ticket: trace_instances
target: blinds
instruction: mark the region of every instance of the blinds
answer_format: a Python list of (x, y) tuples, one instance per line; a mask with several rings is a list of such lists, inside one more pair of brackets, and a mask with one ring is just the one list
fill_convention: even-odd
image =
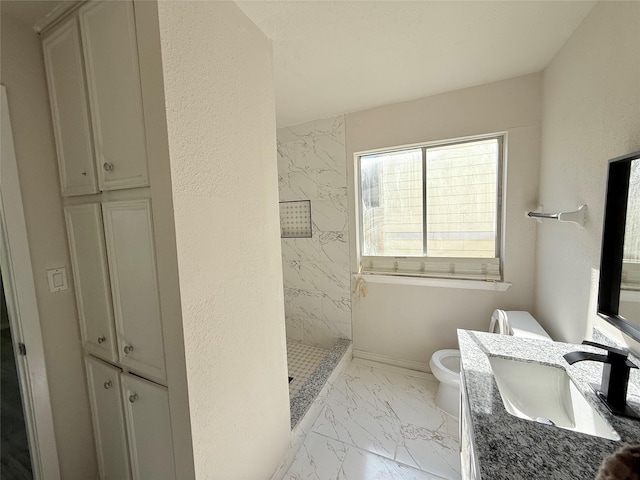
[(398, 257), (362, 256), (360, 264), (361, 272), (365, 274), (399, 275), (421, 277), (501, 281), (500, 264), (500, 258), (436, 258), (414, 257)]
[(622, 269), (621, 288), (629, 290), (640, 290), (640, 262), (624, 261)]

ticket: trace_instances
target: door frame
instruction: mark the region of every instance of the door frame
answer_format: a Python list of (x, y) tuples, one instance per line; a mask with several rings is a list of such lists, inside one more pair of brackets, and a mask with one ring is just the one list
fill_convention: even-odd
[(15, 353), (19, 342), (25, 344), (27, 355), (16, 355), (16, 363), (22, 399), (34, 479), (60, 480), (60, 473), (43, 343), (34, 281), (16, 159), (5, 85), (0, 85), (1, 90), (0, 185), (0, 265)]

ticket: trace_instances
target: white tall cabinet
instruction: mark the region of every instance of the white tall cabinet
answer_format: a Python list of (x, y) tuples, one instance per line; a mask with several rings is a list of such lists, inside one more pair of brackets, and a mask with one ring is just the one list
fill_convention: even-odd
[(85, 351), (85, 362), (100, 476), (104, 479), (171, 479), (176, 477), (168, 382), (165, 361), (162, 313), (158, 284), (153, 221), (149, 186), (147, 143), (138, 51), (135, 11), (132, 1), (105, 1), (87, 1), (45, 34), (43, 46), (61, 183), (82, 341)]
[(110, 363), (106, 363), (92, 356), (85, 358), (101, 478), (108, 479), (132, 478), (137, 479), (175, 478), (175, 474), (162, 336), (162, 326), (157, 284), (150, 199), (131, 200), (66, 206), (65, 211), (82, 337), (87, 352)]
[(100, 2), (88, 2), (43, 41), (43, 47), (63, 196), (85, 195), (105, 191), (149, 186), (145, 129), (134, 13), (132, 1), (105, 1)]
[(68, 206), (65, 210), (82, 337), (88, 351), (100, 357), (120, 364), (143, 376), (161, 382), (166, 380), (163, 349), (161, 316), (158, 292), (150, 200), (141, 199)]

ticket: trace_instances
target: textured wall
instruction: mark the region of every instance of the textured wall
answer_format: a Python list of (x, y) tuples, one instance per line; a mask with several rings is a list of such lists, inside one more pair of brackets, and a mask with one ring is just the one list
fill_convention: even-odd
[(176, 233), (176, 241), (196, 478), (269, 478), (287, 447), (290, 434), (282, 276), (279, 231), (274, 93), (270, 42), (232, 2), (185, 2), (161, 1), (158, 6)]
[(57, 293), (49, 293), (46, 270), (51, 268), (65, 267), (70, 282), (72, 278), (60, 189), (57, 162), (41, 45), (40, 40), (31, 27), (3, 13), (2, 20), (1, 82), (6, 86), (17, 160), (39, 312), (41, 324), (61, 478), (97, 478), (97, 467), (75, 299), (73, 287)]
[[(167, 375), (171, 423), (177, 479), (194, 478), (193, 454), (188, 399), (188, 389), (184, 350), (184, 340), (179, 285), (173, 201), (164, 96), (164, 87), (157, 8), (156, 2), (142, 0), (134, 2), (144, 112), (153, 221), (155, 249)], [(116, 195), (138, 191), (134, 189), (103, 194), (116, 199)]]
[(288, 337), (306, 344), (328, 348), (339, 338), (351, 338), (351, 318), (347, 189), (344, 116), (317, 121), (278, 130), (278, 168), (280, 201), (311, 200), (313, 238), (282, 238), (282, 247), (285, 302), (286, 330)]
[(577, 342), (590, 335), (590, 328), (596, 317), (597, 288), (608, 159), (640, 149), (640, 50), (640, 2), (599, 2), (559, 52), (544, 72), (543, 134), (540, 179), (540, 200), (548, 210), (572, 210), (582, 203), (588, 204), (587, 222), (583, 230), (573, 225), (548, 222), (539, 225), (537, 243), (536, 282), (536, 311), (553, 337), (559, 340)]
[[(372, 149), (504, 131), (508, 132), (508, 149), (506, 161), (506, 213), (503, 221), (504, 249), (504, 280), (514, 285), (505, 292), (490, 290), (471, 290), (409, 285), (369, 284), (367, 297), (353, 302), (353, 338), (354, 352), (366, 352), (382, 359), (397, 361), (419, 369), (427, 369), (430, 356), (437, 349), (457, 347), (456, 328), (487, 330), (491, 312), (496, 308), (511, 310), (532, 310), (534, 299), (534, 263), (536, 222), (525, 218), (524, 211), (536, 208), (542, 94), (540, 73), (447, 93), (413, 101), (395, 104), (346, 115), (346, 132), (347, 158), (352, 159), (355, 152)], [(348, 168), (350, 212), (354, 210), (353, 168)], [(355, 258), (355, 222), (350, 218), (351, 258)], [(352, 272), (358, 267), (353, 261)]]

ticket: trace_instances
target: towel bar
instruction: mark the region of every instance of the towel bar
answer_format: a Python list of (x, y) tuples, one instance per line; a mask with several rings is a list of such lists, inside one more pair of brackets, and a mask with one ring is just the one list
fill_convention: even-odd
[(570, 212), (548, 213), (549, 212), (532, 211), (526, 212), (526, 216), (530, 218), (543, 219), (556, 219), (562, 222), (570, 222), (575, 223), (581, 227), (584, 227), (585, 219), (585, 213), (587, 209), (587, 205), (583, 204), (575, 211)]

